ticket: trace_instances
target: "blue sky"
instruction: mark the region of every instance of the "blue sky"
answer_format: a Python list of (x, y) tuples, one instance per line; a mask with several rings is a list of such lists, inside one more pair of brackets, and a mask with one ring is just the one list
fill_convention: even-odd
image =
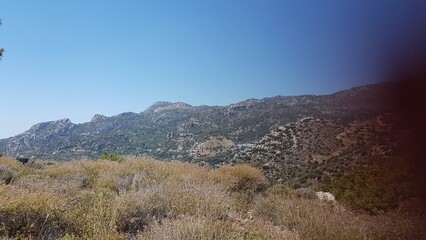
[(397, 41), (399, 37), (413, 32), (418, 20), (425, 20), (423, 8), (419, 8), (421, 1), (414, 0), (408, 5), (403, 1), (384, 0), (380, 1), (320, 1), (226, 0), (144, 1), (140, 0), (116, 1), (0, 0), (0, 17), (3, 23), (0, 29), (0, 46), (6, 50), (4, 58), (0, 63), (0, 99), (1, 103), (0, 138), (9, 137), (24, 131), (38, 122), (67, 118), (76, 123), (89, 121), (97, 113), (109, 116), (129, 111), (141, 112), (156, 101), (161, 100), (174, 102), (179, 101), (195, 105), (225, 105), (249, 98), (261, 98), (279, 95), (326, 94), (355, 86), (383, 81), (380, 75), (384, 51)]

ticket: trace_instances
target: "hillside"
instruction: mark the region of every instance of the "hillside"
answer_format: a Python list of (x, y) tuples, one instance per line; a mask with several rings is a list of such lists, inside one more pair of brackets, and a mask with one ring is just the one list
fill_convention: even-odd
[(278, 127), (294, 122), (306, 117), (321, 119), (343, 125), (357, 121), (364, 121), (386, 111), (385, 103), (390, 83), (358, 87), (329, 95), (319, 96), (308, 95), (284, 97), (280, 96), (262, 99), (251, 99), (226, 106), (193, 106), (183, 103), (157, 102), (143, 112), (137, 113), (124, 113), (110, 117), (95, 115), (89, 123), (75, 124), (68, 119), (36, 124), (26, 132), (10, 138), (0, 140), (0, 151), (10, 156), (21, 155), (38, 159), (66, 160), (85, 157), (95, 158), (104, 152), (113, 152), (123, 155), (144, 155), (151, 156), (161, 159), (170, 159), (199, 162), (203, 161), (209, 164), (217, 164), (231, 161), (239, 147), (248, 144), (253, 144)]
[(313, 118), (307, 118), (276, 128), (257, 142), (241, 147), (235, 156), (233, 162), (240, 163), (248, 163), (263, 170), (264, 174), (270, 179), (291, 183), (299, 186), (315, 184), (324, 180), (341, 175), (359, 166), (373, 163), (380, 159), (385, 159), (397, 156), (398, 146), (402, 144), (401, 130), (395, 128), (395, 117), (391, 114), (381, 114), (374, 118), (349, 124), (339, 124), (332, 121)]

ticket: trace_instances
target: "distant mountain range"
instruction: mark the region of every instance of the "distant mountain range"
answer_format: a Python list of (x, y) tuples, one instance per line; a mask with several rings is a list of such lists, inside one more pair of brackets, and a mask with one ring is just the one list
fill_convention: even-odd
[[(193, 106), (183, 103), (157, 102), (143, 112), (137, 113), (129, 112), (110, 117), (96, 114), (90, 122), (75, 125), (68, 119), (64, 119), (36, 124), (28, 130), (16, 136), (0, 140), (0, 151), (10, 156), (24, 156), (37, 159), (69, 160), (79, 158), (95, 158), (106, 152), (112, 152), (122, 155), (148, 155), (160, 159), (190, 161), (215, 165), (225, 162), (235, 162), (246, 161), (267, 169), (282, 169), (271, 167), (284, 159), (289, 166), (299, 158), (319, 164), (325, 159), (321, 156), (337, 154), (336, 151), (349, 151), (348, 138), (343, 136), (348, 131), (353, 131), (358, 123), (371, 120), (387, 111), (386, 98), (392, 83), (379, 84), (357, 87), (327, 95), (280, 96), (261, 99), (250, 99), (226, 106)], [(269, 173), (277, 178), (285, 178), (296, 172), (281, 171), (277, 174)], [(265, 151), (261, 148), (275, 150)], [(323, 143), (317, 142), (322, 139)]]

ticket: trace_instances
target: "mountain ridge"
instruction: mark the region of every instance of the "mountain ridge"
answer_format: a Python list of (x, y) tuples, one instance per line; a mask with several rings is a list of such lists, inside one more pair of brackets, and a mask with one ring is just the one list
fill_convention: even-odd
[[(229, 146), (234, 145), (251, 143), (260, 139), (278, 126), (297, 121), (305, 117), (311, 117), (330, 120), (342, 124), (347, 124), (354, 121), (366, 120), (383, 112), (390, 83), (383, 83), (357, 87), (327, 95), (278, 96), (259, 99), (248, 99), (224, 106), (194, 106), (181, 102), (174, 103), (162, 101), (156, 102), (140, 113), (128, 112), (108, 117), (97, 113), (89, 122), (74, 124), (68, 119), (64, 119), (36, 124), (26, 131), (13, 137), (0, 140), (0, 150), (11, 156), (22, 155), (38, 158), (64, 160), (85, 157), (94, 158), (106, 151), (132, 155), (148, 155), (163, 159), (174, 159), (188, 161), (194, 160), (192, 153), (196, 146), (205, 146), (204, 141), (208, 141), (212, 137), (222, 137)], [(231, 151), (227, 154), (219, 154), (216, 158), (221, 157), (223, 162), (232, 159)]]

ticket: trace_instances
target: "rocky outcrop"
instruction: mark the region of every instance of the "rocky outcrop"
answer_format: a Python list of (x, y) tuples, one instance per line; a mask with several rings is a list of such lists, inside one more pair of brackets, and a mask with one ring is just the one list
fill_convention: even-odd
[(28, 156), (28, 153), (33, 154), (32, 150), (37, 149), (42, 145), (45, 145), (46, 142), (52, 142), (61, 137), (67, 137), (71, 133), (73, 129), (76, 125), (72, 123), (69, 119), (65, 118), (60, 120), (41, 123), (35, 125), (28, 130), (23, 133), (11, 138), (2, 141), (3, 147), (3, 151), (8, 155), (12, 156), (16, 156), (21, 155)]

